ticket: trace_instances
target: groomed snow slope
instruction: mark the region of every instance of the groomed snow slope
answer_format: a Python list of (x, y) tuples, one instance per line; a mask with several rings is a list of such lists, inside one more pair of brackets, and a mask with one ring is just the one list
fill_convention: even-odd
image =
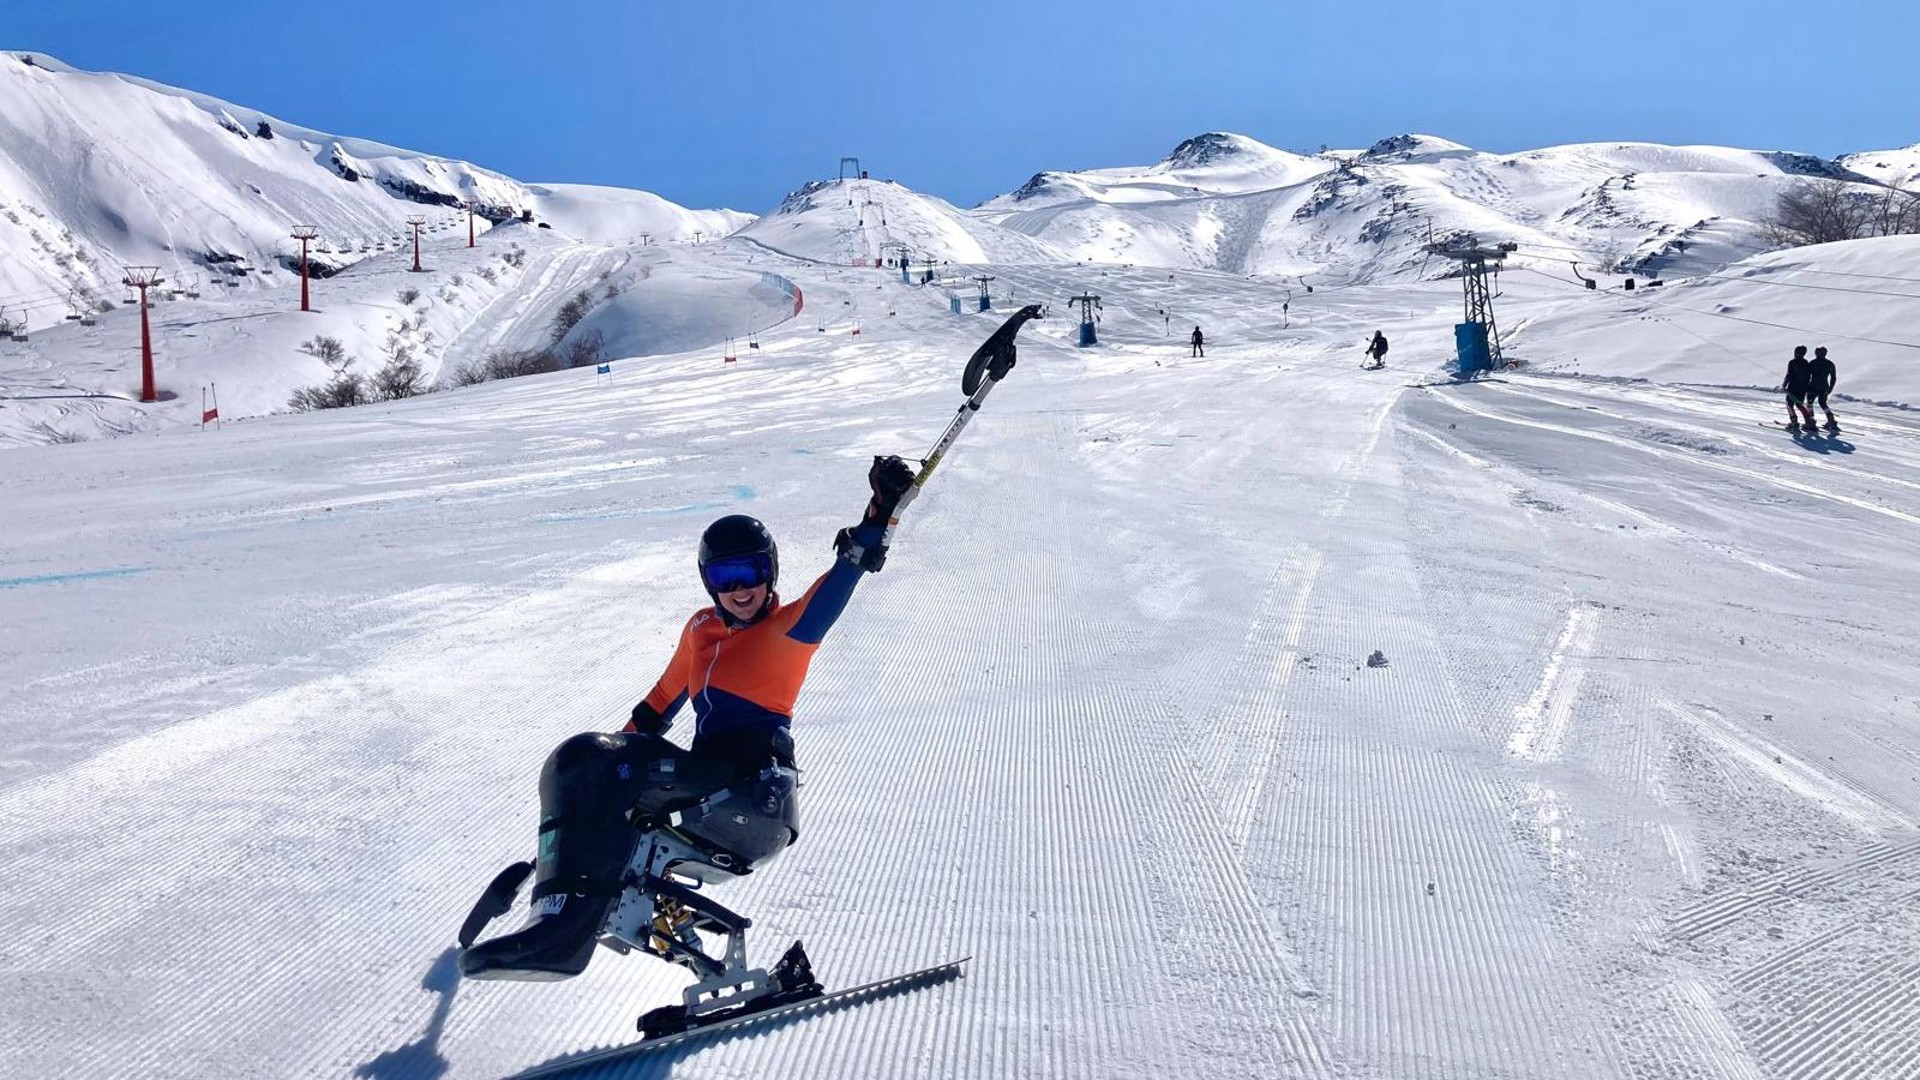
[[(965, 981), (590, 1075), (901, 1077), (1893, 1078), (1919, 1062), (1920, 684), (1912, 663), (1920, 504), (1920, 423), (1902, 409), (1847, 405), (1844, 437), (1800, 444), (1769, 428), (1771, 395), (1515, 373), (1463, 386), (1434, 378), (1459, 301), (1451, 283), (1295, 293), (1291, 326), (1272, 318), (1281, 290), (1228, 275), (1031, 265), (996, 268), (1024, 297), (1097, 287), (1107, 298), (1100, 347), (1077, 351), (1058, 317), (1025, 331), (1019, 362), (904, 521), (886, 571), (866, 581), (819, 656), (797, 717), (805, 827), (799, 846), (715, 896), (753, 916), (756, 959), (802, 937), (832, 986), (971, 954)], [(513, 381), (357, 410), (10, 453), (0, 480), (5, 709), (0, 784), (0, 1036), (5, 1077), (357, 1076), (396, 1080), (499, 1076), (631, 1035), (633, 1015), (678, 993), (682, 974), (605, 952), (572, 983), (460, 985), (451, 973), (453, 929), (486, 878), (533, 845), (538, 763), (567, 734), (620, 724), (700, 602), (691, 552), (705, 522), (736, 509), (764, 516), (781, 538), (790, 593), (826, 568), (832, 532), (859, 513), (870, 454), (926, 447), (958, 404), (958, 366), (999, 317), (947, 315), (944, 295), (880, 271), (785, 269), (842, 320), (785, 324), (732, 366), (705, 352)], [(1210, 332), (1204, 362), (1169, 340), (1160, 310)], [(1359, 342), (1380, 327), (1395, 341), (1387, 372), (1359, 372)], [(713, 245), (702, 257), (757, 270), (750, 249)], [(1583, 354), (1583, 368), (1638, 363), (1625, 350)]]
[(1753, 257), (1711, 274), (1672, 280), (1658, 288), (1625, 292), (1617, 285), (1586, 293), (1569, 278), (1529, 270), (1505, 275), (1510, 282), (1523, 283), (1524, 295), (1500, 306), (1512, 349), (1539, 370), (1754, 388), (1779, 387), (1794, 345), (1827, 346), (1839, 369), (1839, 399), (1920, 405), (1920, 236), (1899, 236), (1803, 247)]
[(68, 322), (30, 334), (25, 344), (0, 339), (0, 448), (59, 440), (89, 439), (198, 424), (206, 391), (228, 421), (285, 411), (294, 391), (327, 383), (332, 372), (306, 344), (323, 337), (338, 340), (357, 373), (371, 377), (400, 348), (422, 363), (427, 382), (442, 381), (502, 350), (529, 351), (554, 344), (555, 316), (570, 300), (585, 295), (588, 313), (561, 344), (598, 333), (606, 358), (672, 353), (712, 345), (792, 318), (794, 304), (763, 276), (791, 262), (759, 254), (759, 263), (707, 258), (702, 244), (576, 242), (553, 231), (510, 222), (481, 237), (471, 249), (464, 233), (423, 242), (423, 273), (412, 273), (412, 250), (370, 257), (332, 277), (310, 283), (312, 312), (300, 312), (296, 282), (272, 292), (157, 301), (149, 314), (160, 402), (142, 406), (138, 306), (101, 313), (92, 326)]

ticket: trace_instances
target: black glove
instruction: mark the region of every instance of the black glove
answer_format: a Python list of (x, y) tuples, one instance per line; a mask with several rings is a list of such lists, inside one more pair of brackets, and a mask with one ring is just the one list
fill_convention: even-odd
[(911, 488), (915, 477), (915, 471), (898, 455), (875, 456), (868, 476), (872, 497), (864, 518), (870, 522), (884, 521), (891, 517), (905, 493)]
[(633, 707), (630, 721), (623, 730), (627, 732), (655, 736), (663, 735), (668, 728), (671, 722), (656, 711), (644, 700)]
[[(868, 573), (878, 573), (884, 566), (889, 548), (884, 542), (862, 547), (856, 540), (854, 526), (840, 529), (835, 538), (834, 545), (836, 553), (839, 557), (855, 563)], [(871, 527), (873, 522), (864, 523), (862, 527)]]

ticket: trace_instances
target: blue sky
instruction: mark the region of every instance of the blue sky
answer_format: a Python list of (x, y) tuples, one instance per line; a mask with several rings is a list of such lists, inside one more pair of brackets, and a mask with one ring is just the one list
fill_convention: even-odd
[(1483, 0), (1476, 4), (1373, 0), (1221, 3), (1214, 0), (840, 3), (410, 0), (400, 3), (15, 0), (4, 23), (7, 49), (46, 52), (81, 68), (127, 72), (216, 95), (312, 127), (473, 161), (521, 179), (643, 187), (690, 206), (764, 211), (807, 179), (834, 175), (841, 155), (858, 156), (871, 173), (967, 206), (1017, 186), (1035, 171), (1150, 163), (1202, 130), (1236, 130), (1280, 147), (1361, 146), (1402, 131), (1424, 131), (1497, 152), (1575, 141), (1626, 139), (1839, 153), (1920, 143), (1920, 4), (1693, 0), (1654, 3)]

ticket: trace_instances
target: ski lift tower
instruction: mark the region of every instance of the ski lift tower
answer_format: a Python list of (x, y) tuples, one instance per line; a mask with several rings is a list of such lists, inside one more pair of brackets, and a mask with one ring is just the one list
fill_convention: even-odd
[(893, 249), (897, 254), (902, 283), (911, 284), (911, 273), (912, 249), (904, 244), (894, 244)]
[(291, 232), (291, 238), (299, 241), (301, 246), (300, 264), (301, 286), (301, 311), (306, 312), (310, 311), (309, 298), (308, 244), (318, 236), (319, 231), (316, 226), (294, 226)]
[(864, 175), (860, 167), (859, 159), (854, 156), (844, 156), (840, 158), (838, 179), (842, 181), (846, 180), (848, 175), (847, 170), (848, 164), (852, 165), (854, 179), (861, 179)]
[(991, 299), (989, 284), (995, 278), (981, 274), (970, 279), (979, 283), (978, 311), (987, 311), (992, 310)]
[(407, 224), (411, 227), (413, 235), (414, 261), (412, 272), (424, 272), (420, 259), (420, 230), (425, 225), (427, 220), (424, 215), (409, 215), (406, 220)]
[(164, 281), (157, 266), (126, 266), (123, 284), (130, 288), (138, 290), (141, 316), (141, 334), (143, 383), (141, 401), (145, 403), (157, 402), (147, 299), (147, 290), (151, 287), (156, 287)]
[(1069, 298), (1069, 305), (1080, 310), (1080, 320), (1078, 344), (1081, 348), (1097, 345), (1096, 326), (1096, 312), (1102, 310), (1100, 296), (1084, 294)]
[(1455, 261), (1461, 265), (1464, 296), (1464, 321), (1455, 327), (1456, 353), (1459, 373), (1464, 376), (1499, 366), (1503, 362), (1493, 310), (1489, 277), (1497, 274), (1507, 255), (1517, 249), (1517, 243), (1505, 242), (1490, 246), (1479, 244), (1469, 235), (1463, 240), (1425, 245), (1425, 252)]

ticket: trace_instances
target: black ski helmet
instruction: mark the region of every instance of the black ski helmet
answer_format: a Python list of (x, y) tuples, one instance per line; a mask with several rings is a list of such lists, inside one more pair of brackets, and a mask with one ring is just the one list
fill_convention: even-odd
[[(705, 567), (712, 561), (727, 557), (762, 553), (768, 556), (770, 567), (768, 586), (770, 596), (777, 583), (779, 566), (777, 546), (770, 532), (763, 523), (751, 516), (736, 514), (723, 517), (711, 523), (702, 534), (698, 555), (702, 584), (706, 587)], [(709, 595), (717, 597), (709, 587)]]

